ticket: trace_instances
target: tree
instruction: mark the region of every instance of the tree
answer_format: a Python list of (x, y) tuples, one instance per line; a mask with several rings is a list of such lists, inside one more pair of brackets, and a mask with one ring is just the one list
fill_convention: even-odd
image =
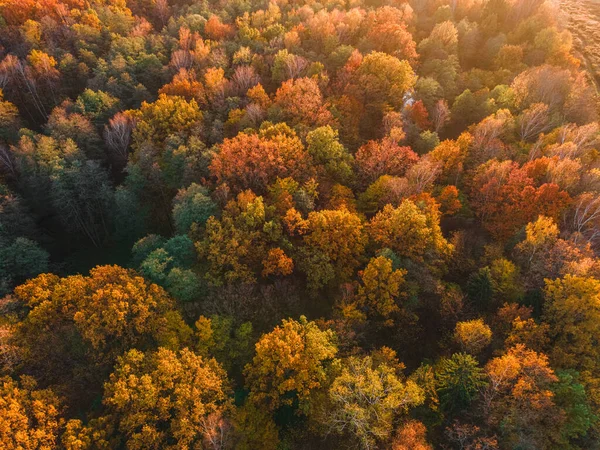
[(386, 138), (381, 141), (370, 141), (366, 144), (360, 147), (355, 156), (358, 175), (360, 181), (364, 186), (372, 183), (382, 176), (387, 175), (400, 177), (405, 175), (406, 171), (419, 160), (418, 155), (411, 150), (410, 147), (402, 147), (390, 138)]
[(95, 161), (77, 159), (57, 167), (51, 177), (52, 183), (50, 192), (54, 208), (59, 213), (59, 217), (67, 229), (71, 229), (80, 233), (88, 239), (97, 247), (101, 246), (112, 232), (110, 212), (114, 209), (114, 195), (107, 172)]
[(551, 388), (558, 379), (549, 365), (546, 355), (537, 353), (520, 345), (509, 349), (505, 355), (490, 360), (486, 366), (486, 372), (489, 378), (489, 383), (483, 395), (488, 422), (498, 430), (506, 443), (514, 447), (529, 445), (540, 448), (549, 448), (556, 442), (561, 426), (565, 419), (563, 411), (555, 405)]
[(353, 83), (353, 88), (363, 101), (368, 108), (371, 105), (380, 110), (387, 104), (393, 107), (400, 107), (404, 95), (415, 83), (416, 77), (408, 62), (387, 54), (379, 52), (372, 52), (365, 56), (356, 71)]
[(307, 59), (300, 56), (289, 53), (287, 49), (281, 49), (275, 56), (272, 71), (272, 77), (274, 81), (281, 82), (291, 79), (297, 79), (304, 73), (310, 63)]
[(217, 205), (210, 199), (208, 188), (192, 183), (189, 187), (180, 190), (173, 201), (173, 211), (172, 213), (176, 231), (181, 234), (185, 234), (189, 232), (194, 223), (201, 227), (204, 226), (208, 219), (217, 214)]
[(442, 99), (437, 101), (434, 107), (431, 115), (431, 119), (434, 131), (438, 133), (442, 130), (447, 123), (451, 120), (451, 114), (450, 109), (446, 100)]
[(490, 327), (483, 322), (483, 319), (477, 319), (463, 322), (458, 322), (456, 325), (454, 335), (454, 340), (461, 346), (461, 350), (476, 356), (486, 347), (491, 343), (492, 333)]
[(258, 193), (264, 193), (270, 182), (278, 177), (282, 178), (291, 177), (299, 181), (303, 181), (309, 178), (311, 171), (311, 158), (305, 149), (300, 139), (287, 126), (266, 129), (260, 134), (247, 134), (241, 133), (231, 139), (225, 139), (219, 148), (211, 163), (210, 168), (212, 174), (216, 179), (218, 183), (225, 183), (236, 192), (246, 189), (251, 189)]
[(161, 94), (157, 100), (153, 103), (144, 102), (139, 110), (134, 112), (135, 127), (132, 134), (134, 150), (140, 150), (144, 144), (156, 146), (162, 145), (167, 137), (174, 135), (178, 135), (186, 137), (200, 134), (202, 124), (203, 114), (195, 100), (188, 101), (181, 97)]
[(269, 412), (249, 402), (244, 405), (235, 409), (233, 416), (234, 431), (236, 435), (235, 448), (242, 450), (252, 450), (258, 447), (268, 450), (276, 450), (279, 443), (279, 436), (278, 429)]
[(465, 164), (473, 138), (470, 133), (465, 132), (456, 140), (445, 140), (435, 147), (428, 155), (432, 160), (440, 164), (441, 174), (442, 181), (453, 184), (457, 183), (464, 170)]
[(356, 298), (356, 302), (358, 307), (365, 310), (368, 316), (380, 316), (388, 323), (393, 323), (392, 316), (400, 310), (399, 302), (405, 295), (403, 291), (405, 280), (406, 270), (400, 269), (393, 270), (392, 260), (384, 256), (380, 256), (370, 260), (366, 268), (358, 274), (361, 279)]
[(516, 163), (509, 161), (500, 162), (493, 160), (479, 166), (472, 182), (472, 205), (485, 227), (496, 237), (502, 239), (507, 239), (529, 222), (542, 215), (556, 219), (570, 203), (571, 199), (567, 192), (561, 190), (556, 184), (548, 183), (535, 187), (533, 181), (521, 167)]
[(576, 242), (582, 238), (595, 245), (600, 237), (600, 201), (599, 197), (591, 193), (584, 193), (576, 198), (572, 220), (571, 228), (576, 233), (574, 237)]
[(543, 103), (538, 103), (532, 105), (522, 113), (518, 120), (517, 118), (519, 135), (523, 141), (528, 141), (538, 137), (542, 132), (546, 132), (551, 127), (551, 123), (549, 121), (549, 106)]
[(364, 46), (370, 49), (380, 52), (390, 54), (401, 60), (406, 60), (413, 63), (417, 60), (418, 56), (416, 49), (416, 45), (411, 34), (407, 29), (408, 22), (402, 11), (398, 8), (387, 6), (372, 11), (367, 18), (367, 25), (368, 32), (364, 39)]
[(324, 126), (316, 129), (308, 133), (306, 137), (307, 147), (308, 154), (312, 157), (314, 162), (324, 167), (329, 178), (340, 183), (351, 181), (353, 173), (352, 169), (353, 157), (342, 144), (338, 141), (338, 131), (333, 129), (329, 126)]
[(444, 358), (440, 360), (435, 369), (436, 383), (436, 389), (438, 393), (441, 405), (444, 410), (450, 412), (458, 412), (468, 407), (474, 399), (478, 397), (479, 392), (487, 383), (483, 369), (479, 367), (478, 363), (471, 355), (463, 353), (458, 353), (449, 358)]
[(250, 191), (240, 192), (235, 200), (231, 200), (225, 207), (221, 218), (210, 217), (206, 223), (206, 229), (203, 240), (197, 244), (198, 251), (208, 262), (209, 266), (206, 277), (211, 284), (218, 286), (229, 283), (237, 282), (252, 283), (256, 282), (256, 276), (263, 266), (263, 262), (268, 260), (269, 245), (281, 232), (281, 225), (267, 217), (268, 210), (262, 197), (258, 197)]
[(443, 213), (441, 214), (450, 216), (455, 214), (460, 211), (462, 207), (462, 203), (460, 198), (460, 194), (456, 186), (450, 185), (442, 188), (439, 194), (436, 198), (437, 201), (440, 205), (440, 211)]
[(136, 449), (189, 448), (203, 448), (207, 445), (214, 448), (221, 445), (220, 439), (226, 415), (230, 407), (229, 390), (225, 372), (214, 359), (206, 359), (185, 348), (177, 352), (160, 347), (156, 352), (146, 353), (136, 350), (131, 350), (118, 359), (114, 370), (105, 386), (103, 402), (107, 413), (116, 424), (119, 439), (127, 448)]
[(218, 41), (230, 36), (234, 33), (234, 29), (231, 25), (222, 23), (221, 19), (215, 15), (211, 15), (209, 19), (205, 22), (204, 31), (208, 38), (213, 40)]
[(576, 371), (570, 370), (565, 371), (557, 371), (558, 382), (552, 386), (552, 390), (554, 394), (554, 401), (564, 412), (566, 416), (562, 431), (563, 439), (567, 442), (572, 439), (585, 436), (593, 425), (597, 423), (598, 417), (593, 411), (586, 393), (584, 386), (580, 383), (579, 375)]
[(198, 353), (204, 356), (211, 356), (215, 358), (229, 374), (237, 376), (241, 375), (242, 369), (252, 358), (254, 338), (253, 333), (253, 326), (251, 322), (237, 323), (234, 317), (214, 315), (208, 318), (201, 315), (195, 324), (195, 334), (198, 339), (196, 346)]
[(470, 125), (479, 122), (492, 113), (494, 109), (493, 103), (489, 98), (489, 92), (486, 90), (477, 91), (475, 93), (468, 89), (456, 97), (450, 111), (452, 119), (452, 124), (458, 127), (465, 128)]
[(554, 220), (544, 216), (539, 216), (535, 221), (527, 224), (526, 229), (526, 235), (525, 240), (518, 244), (517, 248), (519, 253), (526, 257), (529, 264), (531, 264), (538, 253), (538, 252), (543, 251), (556, 242), (559, 235), (559, 230)]
[(165, 242), (161, 237), (150, 235), (135, 243), (133, 250), (135, 263), (141, 274), (151, 281), (163, 287), (176, 299), (183, 302), (189, 302), (197, 299), (201, 293), (201, 279), (192, 269), (198, 259), (194, 243), (187, 235), (178, 235)]
[(49, 389), (38, 389), (35, 381), (32, 377), (24, 376), (18, 382), (9, 377), (0, 377), (0, 444), (7, 449), (48, 449), (57, 447), (59, 433), (64, 421), (61, 417), (63, 407), (55, 393)]
[(549, 107), (552, 112), (562, 108), (568, 96), (571, 89), (572, 81), (569, 70), (547, 65), (542, 65), (525, 70), (515, 78), (511, 86), (515, 93), (517, 104), (524, 108), (528, 108), (535, 104), (544, 103)]
[(7, 141), (14, 141), (18, 136), (18, 131), (20, 127), (21, 121), (19, 116), (19, 112), (16, 106), (12, 103), (4, 100), (4, 95), (2, 89), (0, 89), (0, 139)]
[(599, 355), (595, 340), (600, 332), (600, 305), (598, 300), (600, 293), (600, 282), (596, 278), (567, 275), (565, 277), (554, 280), (546, 280), (544, 312), (544, 320), (549, 324), (553, 346), (552, 359), (560, 367), (577, 369), (594, 377), (599, 373)]
[(118, 163), (125, 164), (128, 158), (128, 151), (134, 126), (134, 122), (131, 116), (125, 113), (118, 113), (110, 119), (108, 124), (105, 126), (103, 136), (104, 136), (104, 140), (109, 149), (113, 152), (114, 156)]
[(272, 275), (286, 276), (292, 274), (294, 267), (294, 261), (288, 256), (287, 256), (283, 250), (279, 248), (271, 248), (262, 263), (263, 267), (262, 276), (265, 277)]
[(341, 210), (323, 210), (309, 213), (308, 217), (304, 223), (307, 232), (302, 236), (304, 247), (300, 250), (303, 256), (300, 261), (300, 267), (306, 274), (308, 278), (308, 283), (311, 288), (317, 289), (326, 285), (333, 280), (340, 282), (347, 280), (353, 275), (355, 269), (359, 264), (359, 259), (363, 254), (367, 239), (362, 221), (358, 215), (343, 209)]
[(4, 289), (3, 284), (12, 285), (23, 282), (27, 279), (35, 276), (48, 270), (50, 255), (35, 242), (29, 239), (22, 237), (18, 237), (9, 245), (0, 245), (0, 295)]
[[(26, 307), (26, 315), (16, 328), (15, 343), (24, 351), (26, 363), (33, 374), (40, 376), (48, 383), (58, 385), (62, 392), (68, 393), (70, 402), (82, 404), (93, 399), (117, 357), (130, 348), (145, 348), (157, 345), (173, 348), (177, 348), (191, 337), (191, 331), (174, 308), (173, 301), (160, 286), (147, 282), (133, 271), (114, 266), (99, 266), (91, 271), (89, 277), (78, 275), (62, 278), (48, 274), (42, 274), (15, 289), (15, 296)], [(76, 376), (83, 373), (87, 376)]]
[(281, 111), (282, 119), (288, 122), (294, 127), (301, 124), (307, 127), (324, 126), (329, 125), (333, 123), (333, 116), (324, 103), (323, 97), (317, 82), (313, 78), (304, 78), (285, 81), (277, 91), (275, 95), (274, 104)]
[(290, 319), (284, 321), (271, 332), (263, 335), (256, 344), (256, 353), (252, 361), (245, 367), (246, 386), (250, 391), (250, 401), (267, 408), (272, 411), (283, 405), (292, 405), (297, 398), (301, 403), (308, 398), (312, 390), (320, 388), (326, 380), (326, 368), (331, 363), (337, 352), (337, 347), (335, 343), (335, 335), (332, 330), (321, 331), (314, 322), (309, 322), (303, 315), (299, 321)]
[(352, 356), (342, 362), (340, 373), (335, 377), (327, 391), (326, 405), (317, 418), (326, 431), (349, 436), (352, 440), (356, 440), (359, 448), (370, 449), (378, 442), (385, 442), (392, 433), (394, 419), (408, 412), (409, 408), (422, 404), (425, 398), (423, 390), (413, 381), (404, 379), (401, 372), (404, 366), (396, 360), (396, 354), (390, 349), (384, 348), (370, 356), (358, 357)]
[(75, 109), (82, 114), (90, 119), (95, 126), (98, 127), (105, 123), (111, 117), (116, 113), (119, 106), (119, 99), (103, 91), (94, 91), (90, 89), (85, 89), (78, 97), (75, 104)]
[(415, 420), (409, 420), (399, 428), (393, 440), (391, 450), (432, 450), (433, 448), (427, 441), (426, 433), (427, 429), (423, 423)]
[(439, 212), (434, 204), (416, 203), (407, 199), (402, 202), (398, 208), (388, 205), (371, 220), (368, 227), (369, 234), (380, 248), (387, 247), (394, 251), (398, 256), (410, 259), (418, 263), (434, 266), (439, 265), (452, 252), (453, 248), (443, 236), (439, 224)]
[[(204, 85), (197, 78), (196, 72), (193, 70), (188, 70), (185, 68), (180, 68), (178, 73), (175, 74), (171, 82), (165, 85), (160, 89), (159, 94), (165, 94), (171, 96), (177, 96), (182, 97), (189, 101), (193, 99), (197, 102), (200, 107), (205, 107), (207, 104), (205, 89)], [(172, 56), (172, 61), (179, 59), (177, 56), (182, 54), (175, 51)], [(184, 52), (183, 55), (186, 60), (192, 56), (189, 52)], [(176, 63), (181, 64), (187, 65), (187, 62), (183, 63)]]

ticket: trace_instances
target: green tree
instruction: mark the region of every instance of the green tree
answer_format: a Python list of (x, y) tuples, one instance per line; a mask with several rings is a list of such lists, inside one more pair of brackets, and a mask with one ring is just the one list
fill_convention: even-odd
[(317, 164), (322, 165), (325, 169), (329, 179), (342, 183), (351, 181), (353, 173), (352, 171), (353, 157), (338, 140), (338, 132), (329, 126), (324, 126), (309, 132), (306, 138), (307, 144), (307, 150)]
[(189, 187), (180, 190), (173, 200), (173, 210), (172, 215), (176, 231), (180, 234), (185, 234), (190, 231), (192, 224), (196, 223), (200, 227), (204, 226), (206, 222), (211, 216), (215, 216), (218, 211), (217, 205), (210, 198), (208, 189), (202, 186), (192, 183)]
[(462, 353), (457, 353), (448, 358), (443, 358), (436, 366), (435, 371), (437, 390), (442, 408), (449, 413), (457, 412), (467, 408), (478, 395), (480, 390), (487, 385), (485, 374), (483, 370), (479, 365), (475, 358), (468, 354)]

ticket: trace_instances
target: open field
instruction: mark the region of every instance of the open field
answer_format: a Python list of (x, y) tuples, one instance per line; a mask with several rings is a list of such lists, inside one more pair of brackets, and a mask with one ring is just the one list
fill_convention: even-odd
[(561, 7), (565, 14), (565, 20), (568, 20), (568, 27), (574, 38), (574, 45), (585, 61), (591, 74), (595, 80), (597, 87), (600, 83), (600, 1), (596, 0), (561, 0)]

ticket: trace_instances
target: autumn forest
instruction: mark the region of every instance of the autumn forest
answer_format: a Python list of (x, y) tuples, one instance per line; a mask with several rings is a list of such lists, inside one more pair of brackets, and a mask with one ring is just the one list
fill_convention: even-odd
[(553, 0), (0, 0), (0, 448), (8, 450), (337, 450), (599, 450), (600, 446), (600, 108), (596, 75), (567, 28), (567, 13)]

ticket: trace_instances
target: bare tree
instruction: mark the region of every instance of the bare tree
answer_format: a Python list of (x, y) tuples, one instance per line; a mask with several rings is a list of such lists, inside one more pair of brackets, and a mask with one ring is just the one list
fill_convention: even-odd
[(439, 133), (443, 127), (447, 124), (450, 119), (450, 110), (447, 101), (444, 99), (440, 99), (436, 104), (432, 112), (431, 119), (434, 126), (435, 131)]
[(172, 67), (178, 71), (182, 69), (191, 69), (193, 62), (193, 58), (191, 53), (187, 50), (181, 50), (181, 49), (173, 52), (171, 56), (170, 65)]
[(581, 237), (585, 239), (592, 245), (600, 238), (600, 196), (594, 193), (583, 193), (577, 200), (573, 213), (571, 225), (574, 232), (573, 238), (576, 243)]
[(127, 114), (119, 112), (113, 118), (109, 120), (109, 124), (105, 126), (104, 135), (105, 143), (121, 164), (122, 163), (126, 162), (128, 157), (128, 150), (131, 139), (132, 132), (135, 125), (134, 120)]
[(523, 141), (528, 141), (536, 137), (541, 133), (546, 131), (550, 128), (549, 111), (548, 105), (541, 103), (536, 103), (524, 111), (518, 119), (518, 131), (520, 136)]
[(232, 85), (233, 89), (236, 93), (241, 94), (245, 93), (251, 88), (256, 85), (260, 83), (260, 77), (252, 66), (244, 65), (236, 68), (231, 80)]
[(6, 172), (11, 176), (16, 178), (17, 171), (13, 157), (12, 153), (8, 147), (4, 144), (0, 144), (0, 169), (2, 169)]
[(441, 171), (440, 164), (430, 159), (425, 157), (411, 167), (407, 173), (407, 178), (411, 186), (415, 191), (415, 193), (420, 193), (424, 191), (435, 182)]

